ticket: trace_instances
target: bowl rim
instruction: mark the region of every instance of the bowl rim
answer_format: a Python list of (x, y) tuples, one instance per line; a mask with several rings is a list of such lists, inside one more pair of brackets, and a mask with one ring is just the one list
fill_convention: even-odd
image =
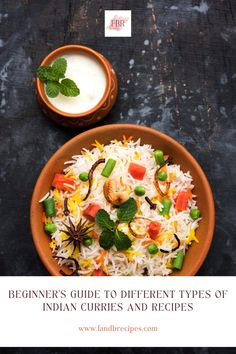
[(144, 126), (140, 126), (133, 124), (110, 124), (108, 125), (102, 126), (90, 129), (75, 136), (60, 147), (50, 158), (46, 163), (41, 171), (34, 188), (31, 201), (30, 214), (30, 219), (31, 231), (35, 247), (40, 258), (46, 268), (51, 275), (58, 275), (50, 261), (43, 251), (40, 245), (40, 241), (37, 236), (37, 230), (34, 221), (36, 217), (34, 210), (34, 206), (39, 202), (36, 198), (36, 195), (40, 181), (49, 164), (58, 157), (65, 148), (85, 136), (89, 137), (104, 130), (104, 128), (111, 129), (115, 127), (122, 129), (127, 128), (134, 129), (141, 132), (145, 131), (149, 133), (156, 134), (161, 138), (166, 139), (168, 143), (175, 145), (186, 155), (190, 162), (199, 173), (200, 176), (206, 189), (206, 193), (210, 208), (209, 221), (208, 223), (209, 227), (205, 246), (200, 257), (194, 265), (185, 276), (192, 276), (196, 274), (205, 260), (209, 251), (214, 236), (215, 220), (215, 209), (213, 196), (211, 188), (207, 178), (200, 165), (189, 151), (180, 143), (166, 134), (155, 129)]
[[(111, 87), (112, 82), (111, 81), (111, 74), (110, 70), (111, 70), (110, 64), (106, 58), (100, 53), (89, 47), (82, 45), (78, 45), (72, 44), (74, 45), (67, 45), (59, 47), (55, 49), (48, 54), (45, 57), (40, 64), (40, 66), (47, 65), (52, 62), (53, 58), (60, 55), (60, 52), (65, 51), (77, 50), (82, 51), (88, 53), (92, 56), (96, 57), (96, 59), (102, 66), (105, 72), (106, 78), (106, 87), (103, 96), (96, 106), (87, 111), (80, 113), (70, 113), (62, 111), (57, 108), (53, 105), (51, 103), (46, 97), (44, 90), (44, 85), (40, 80), (40, 79), (36, 77), (35, 80), (36, 91), (47, 108), (58, 114), (67, 118), (82, 118), (94, 113), (101, 108), (108, 98)], [(112, 68), (115, 74), (116, 76), (114, 69)]]

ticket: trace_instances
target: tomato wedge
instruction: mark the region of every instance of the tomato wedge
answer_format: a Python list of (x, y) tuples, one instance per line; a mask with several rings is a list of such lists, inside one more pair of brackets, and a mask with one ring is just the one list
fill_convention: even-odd
[(179, 210), (177, 211), (182, 211), (186, 210), (189, 198), (189, 192), (179, 192), (178, 196), (177, 197), (175, 205), (175, 209)]
[(146, 168), (144, 166), (131, 162), (129, 165), (128, 171), (131, 175), (134, 178), (138, 180), (143, 180), (144, 176), (146, 172)]
[(94, 270), (92, 275), (95, 276), (107, 276), (107, 274), (100, 269), (95, 269), (97, 270)]
[(89, 219), (93, 221), (94, 221), (97, 213), (101, 208), (101, 206), (97, 204), (89, 204), (89, 205), (83, 212), (83, 216), (84, 216)]
[(158, 222), (152, 221), (149, 225), (148, 229), (148, 233), (151, 239), (155, 240), (160, 230), (161, 226), (162, 225)]
[(52, 186), (60, 190), (73, 192), (75, 189), (75, 181), (68, 177), (66, 177), (62, 174), (56, 173), (58, 174), (55, 174), (52, 184)]

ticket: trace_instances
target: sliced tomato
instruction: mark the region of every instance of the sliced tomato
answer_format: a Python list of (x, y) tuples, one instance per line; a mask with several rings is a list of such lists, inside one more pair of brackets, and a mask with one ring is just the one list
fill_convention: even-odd
[(74, 180), (68, 177), (66, 177), (62, 174), (58, 174), (60, 173), (57, 174), (56, 173), (52, 183), (52, 186), (60, 190), (66, 191), (70, 191), (71, 192), (75, 190), (75, 184)]
[(179, 192), (178, 196), (177, 197), (175, 205), (175, 209), (179, 210), (177, 211), (182, 211), (186, 210), (189, 198), (189, 191), (187, 192)]
[(97, 204), (89, 204), (89, 205), (83, 212), (83, 216), (84, 216), (89, 219), (93, 221), (94, 221), (97, 213), (101, 208), (101, 206)]
[(144, 166), (131, 162), (129, 165), (128, 171), (131, 175), (134, 178), (138, 180), (143, 180), (144, 176), (146, 172), (146, 168)]
[(94, 270), (92, 275), (95, 276), (107, 276), (107, 274), (100, 269), (95, 269), (97, 270)]
[(148, 233), (151, 239), (155, 240), (156, 239), (161, 227), (161, 224), (158, 222), (152, 221), (149, 225), (148, 229)]

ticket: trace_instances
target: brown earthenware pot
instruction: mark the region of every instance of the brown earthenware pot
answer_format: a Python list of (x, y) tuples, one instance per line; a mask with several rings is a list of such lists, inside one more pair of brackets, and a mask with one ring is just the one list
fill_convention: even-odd
[(108, 125), (90, 130), (76, 136), (65, 144), (52, 156), (43, 169), (39, 177), (34, 190), (31, 205), (31, 212), (30, 216), (32, 233), (34, 242), (39, 255), (45, 266), (52, 275), (59, 275), (60, 268), (57, 263), (53, 258), (49, 245), (50, 240), (48, 235), (44, 231), (42, 220), (42, 206), (39, 200), (49, 191), (55, 173), (61, 172), (65, 161), (70, 160), (71, 156), (80, 153), (82, 148), (91, 149), (91, 145), (95, 139), (104, 144), (109, 144), (111, 140), (116, 139), (121, 140), (123, 135), (132, 136), (134, 140), (141, 138), (141, 144), (150, 144), (155, 148), (162, 149), (167, 154), (173, 156), (174, 162), (181, 165), (181, 169), (185, 172), (190, 171), (193, 178), (195, 187), (194, 192), (197, 196), (197, 203), (199, 208), (202, 212), (202, 219), (196, 232), (199, 243), (194, 242), (187, 252), (184, 260), (184, 264), (182, 270), (178, 272), (174, 272), (173, 275), (189, 276), (195, 275), (201, 266), (208, 253), (213, 237), (215, 217), (214, 205), (212, 193), (207, 178), (198, 163), (188, 151), (183, 146), (173, 139), (166, 135), (153, 129), (141, 126), (126, 124)]
[(62, 47), (58, 48), (47, 55), (40, 65), (40, 66), (49, 65), (57, 58), (70, 53), (85, 53), (91, 56), (101, 64), (105, 71), (107, 83), (104, 95), (100, 102), (95, 107), (88, 111), (78, 114), (66, 113), (58, 109), (50, 103), (45, 93), (44, 85), (37, 77), (35, 80), (36, 92), (39, 104), (44, 114), (58, 124), (67, 127), (79, 127), (81, 128), (95, 124), (105, 117), (114, 105), (117, 97), (118, 89), (118, 84), (116, 74), (111, 64), (103, 55), (88, 47), (80, 45), (67, 45)]

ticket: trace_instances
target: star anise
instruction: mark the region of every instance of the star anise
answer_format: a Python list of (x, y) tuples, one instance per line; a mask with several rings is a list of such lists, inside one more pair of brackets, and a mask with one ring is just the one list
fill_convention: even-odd
[(89, 234), (92, 230), (93, 229), (91, 225), (88, 221), (82, 221), (82, 219), (80, 219), (79, 223), (75, 226), (69, 217), (69, 225), (63, 223), (63, 224), (66, 228), (66, 230), (60, 230), (63, 232), (69, 237), (61, 242), (67, 242), (66, 247), (72, 243), (73, 243), (73, 250), (71, 254), (72, 256), (74, 253), (77, 246), (80, 252), (81, 241), (82, 242), (87, 238)]

